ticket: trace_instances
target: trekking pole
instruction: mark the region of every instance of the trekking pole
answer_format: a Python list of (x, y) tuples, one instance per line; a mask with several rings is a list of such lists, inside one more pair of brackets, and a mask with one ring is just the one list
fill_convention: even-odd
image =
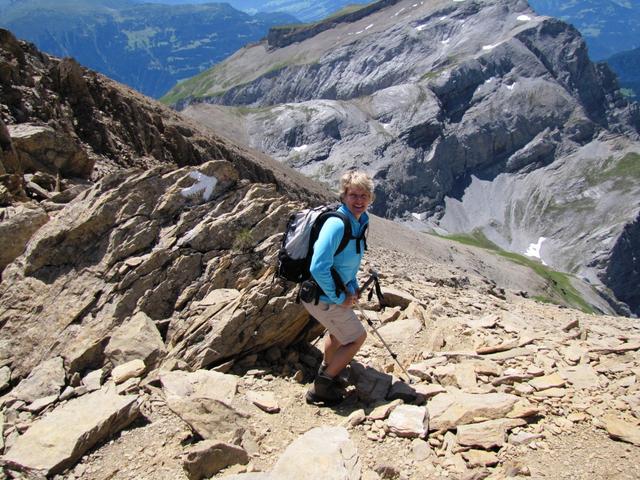
[(396, 354), (394, 353), (386, 342), (379, 333), (375, 326), (369, 317), (365, 313), (362, 307), (358, 301), (354, 304), (356, 305), (362, 316), (365, 319), (369, 326), (379, 339), (407, 378), (409, 384), (412, 384), (413, 382), (409, 374), (399, 361)]

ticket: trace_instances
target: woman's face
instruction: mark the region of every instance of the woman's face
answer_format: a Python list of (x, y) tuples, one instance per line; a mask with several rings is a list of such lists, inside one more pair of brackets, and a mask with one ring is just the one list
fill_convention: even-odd
[(371, 197), (368, 191), (359, 187), (349, 187), (346, 192), (343, 198), (343, 201), (347, 207), (355, 217), (357, 220), (366, 211), (371, 201)]

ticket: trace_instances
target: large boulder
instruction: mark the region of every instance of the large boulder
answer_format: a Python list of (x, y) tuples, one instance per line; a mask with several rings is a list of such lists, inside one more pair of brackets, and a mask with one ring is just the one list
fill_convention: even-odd
[(21, 124), (8, 126), (9, 133), (16, 152), (21, 169), (25, 172), (43, 171), (53, 174), (61, 174), (65, 176), (87, 178), (91, 175), (94, 164), (83, 148), (79, 140), (55, 130), (48, 126), (23, 123)]

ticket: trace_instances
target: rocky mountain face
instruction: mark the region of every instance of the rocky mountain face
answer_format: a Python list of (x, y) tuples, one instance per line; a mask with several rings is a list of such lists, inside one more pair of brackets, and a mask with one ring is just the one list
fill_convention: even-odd
[(538, 14), (556, 17), (573, 25), (581, 32), (588, 46), (590, 57), (594, 60), (602, 60), (616, 53), (640, 47), (640, 30), (638, 26), (640, 21), (640, 3), (636, 0), (571, 0), (567, 1), (555, 0), (530, 0), (530, 4)]
[[(504, 0), (496, 2), (398, 2), (352, 23), (340, 24), (303, 41), (277, 49), (265, 42), (245, 48), (198, 78), (183, 83), (165, 97), (192, 118), (247, 143), (313, 177), (333, 185), (344, 170), (363, 167), (376, 179), (375, 214), (412, 221), (417, 228), (429, 228), (442, 233), (480, 233), (498, 246), (519, 253), (531, 252), (552, 267), (576, 274), (608, 290), (638, 313), (638, 268), (634, 260), (619, 266), (616, 259), (638, 249), (638, 239), (623, 233), (635, 231), (639, 214), (637, 178), (640, 173), (639, 108), (623, 98), (608, 67), (590, 62), (585, 43), (575, 28), (558, 20), (536, 15), (524, 1)], [(616, 276), (623, 270), (632, 276)]]
[(117, 2), (95, 1), (66, 2), (31, 0), (0, 7), (0, 26), (9, 29), (19, 38), (35, 43), (40, 50), (59, 57), (70, 56), (82, 64), (152, 97), (160, 97), (179, 81), (193, 76), (210, 67), (246, 44), (263, 38), (271, 26), (298, 21), (293, 16), (281, 13), (257, 13), (252, 16), (222, 3), (209, 3), (201, 5), (166, 5), (145, 3), (141, 4), (124, 0)]
[(621, 87), (631, 90), (636, 99), (640, 98), (640, 47), (636, 49), (619, 53), (608, 58), (606, 62), (618, 75)]
[[(336, 411), (307, 406), (300, 400), (318, 368), (320, 353), (310, 342), (320, 330), (295, 300), (295, 290), (272, 277), (274, 260), (285, 223), (293, 209), (333, 198), (326, 189), (280, 163), (197, 127), (171, 110), (68, 59), (56, 60), (0, 29), (0, 372), (0, 463), (7, 478), (82, 478), (201, 479), (233, 474), (240, 479), (300, 479), (303, 472), (352, 479), (507, 476), (516, 472), (553, 473), (556, 466), (547, 454), (543, 460), (527, 456), (531, 442), (545, 452), (581, 433), (591, 454), (593, 441), (607, 460), (577, 462), (576, 477), (593, 468), (596, 476), (616, 464), (622, 474), (635, 474), (634, 452), (639, 436), (638, 327), (632, 319), (588, 314), (524, 298), (543, 294), (550, 286), (529, 269), (484, 251), (425, 235), (374, 217), (364, 271), (379, 270), (387, 309), (363, 298), (362, 306), (412, 377), (401, 381), (389, 354), (373, 335), (348, 371), (350, 398)], [(608, 306), (595, 297), (592, 305), (605, 312)], [(568, 450), (573, 461), (585, 445)]]

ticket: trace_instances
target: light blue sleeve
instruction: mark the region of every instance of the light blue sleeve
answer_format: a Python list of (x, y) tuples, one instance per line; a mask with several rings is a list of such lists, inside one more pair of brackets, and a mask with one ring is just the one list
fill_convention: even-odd
[(310, 273), (329, 299), (336, 304), (342, 304), (346, 298), (345, 292), (341, 292), (339, 296), (335, 295), (336, 286), (330, 270), (334, 262), (334, 257), (344, 233), (344, 225), (342, 219), (335, 217), (331, 217), (324, 223), (314, 247), (314, 253), (312, 257), (310, 268)]

